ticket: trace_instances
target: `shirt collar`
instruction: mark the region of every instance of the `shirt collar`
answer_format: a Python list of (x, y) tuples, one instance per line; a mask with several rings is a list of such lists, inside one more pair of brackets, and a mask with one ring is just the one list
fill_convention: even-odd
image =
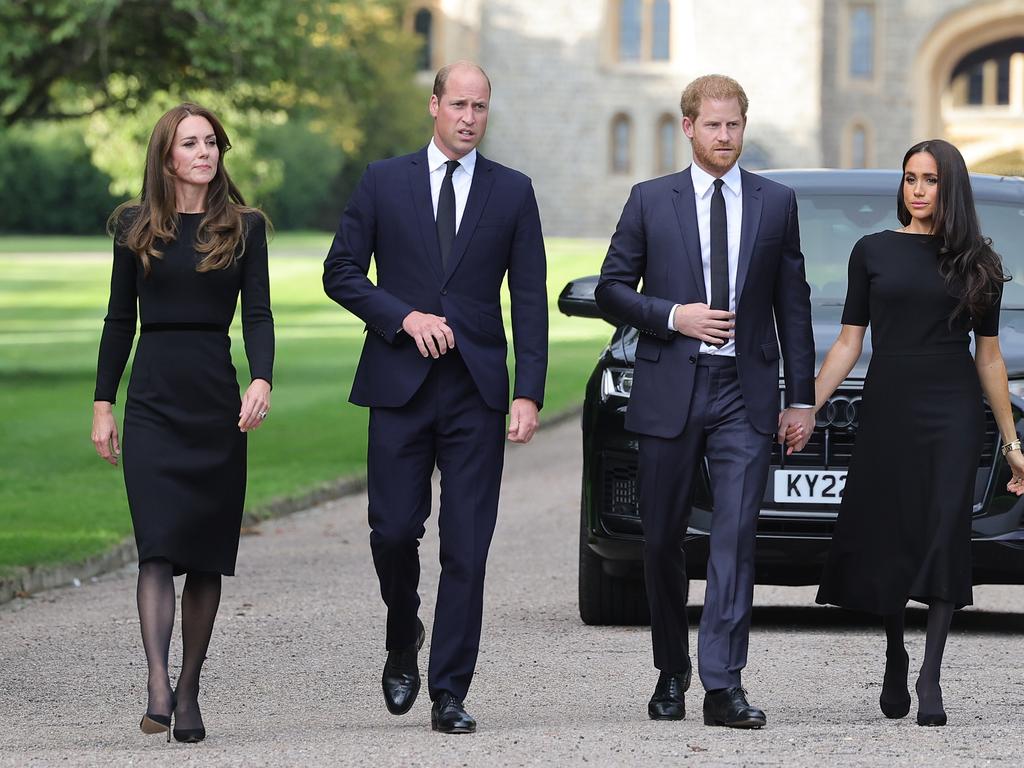
[[(715, 178), (695, 163), (691, 163), (691, 174), (694, 190), (697, 196), (701, 198), (705, 197), (712, 186)], [(738, 164), (734, 164), (722, 178), (725, 187), (734, 195), (740, 197), (742, 188), (742, 181), (741, 172)]]
[[(431, 173), (443, 167), (445, 163), (449, 160), (437, 146), (433, 137), (427, 147), (427, 152), (428, 168)], [(460, 167), (472, 177), (477, 157), (477, 150), (475, 148), (467, 154), (459, 159)]]

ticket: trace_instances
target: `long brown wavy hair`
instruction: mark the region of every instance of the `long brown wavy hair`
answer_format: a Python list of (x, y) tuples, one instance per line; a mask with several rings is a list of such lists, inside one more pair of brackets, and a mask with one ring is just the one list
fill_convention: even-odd
[(204, 117), (213, 128), (219, 152), (216, 173), (208, 185), (204, 215), (200, 222), (194, 249), (204, 256), (195, 268), (199, 273), (229, 267), (243, 254), (246, 231), (244, 214), (251, 212), (262, 213), (248, 206), (226, 170), (223, 157), (232, 146), (222, 124), (210, 110), (196, 104), (185, 102), (169, 110), (157, 121), (148, 144), (142, 189), (138, 202), (129, 201), (117, 207), (108, 220), (107, 231), (137, 255), (147, 276), (151, 269), (151, 259), (163, 258), (159, 245), (173, 242), (177, 237), (179, 222), (175, 201), (175, 177), (172, 164), (173, 143), (178, 126), (188, 116)]
[[(1001, 257), (992, 249), (992, 240), (982, 234), (975, 207), (969, 172), (963, 157), (955, 146), (943, 139), (930, 139), (914, 145), (906, 152), (902, 166), (904, 170), (913, 155), (925, 151), (935, 159), (939, 179), (932, 234), (942, 236), (943, 242), (939, 256), (939, 270), (951, 295), (957, 297), (959, 301), (950, 318), (950, 322), (962, 316), (977, 318), (988, 312), (999, 298), (1002, 283), (1012, 279), (1004, 273)], [(903, 197), (904, 176), (901, 176), (897, 200), (897, 218), (906, 227), (912, 218)]]

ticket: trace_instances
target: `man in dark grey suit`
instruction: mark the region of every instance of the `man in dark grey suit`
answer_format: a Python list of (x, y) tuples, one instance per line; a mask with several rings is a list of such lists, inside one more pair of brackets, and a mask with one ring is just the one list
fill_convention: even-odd
[[(625, 427), (639, 434), (639, 508), (645, 532), (645, 577), (651, 612), (654, 662), (661, 673), (648, 709), (651, 719), (683, 719), (691, 673), (685, 605), (686, 573), (681, 543), (687, 529), (694, 478), (703, 460), (707, 462), (714, 501), (705, 600), (698, 640), (699, 675), (706, 690), (703, 710), (705, 724), (758, 729), (766, 723), (764, 711), (750, 706), (741, 687), (741, 672), (746, 662), (753, 588), (756, 523), (767, 476), (773, 432), (784, 437), (791, 426), (799, 440), (813, 429), (813, 344), (809, 300), (793, 190), (739, 168), (748, 99), (739, 84), (726, 76), (708, 75), (691, 82), (681, 96), (682, 128), (691, 142), (694, 163), (682, 172), (633, 186), (605, 258), (595, 297), (601, 308), (641, 331)], [(777, 381), (780, 355), (784, 359), (787, 407), (779, 414)]]

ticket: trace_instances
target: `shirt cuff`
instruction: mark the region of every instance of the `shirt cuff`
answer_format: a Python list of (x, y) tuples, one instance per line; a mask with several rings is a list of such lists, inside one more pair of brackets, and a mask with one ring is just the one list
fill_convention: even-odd
[(801, 409), (806, 409), (813, 408), (813, 405), (802, 403), (790, 403), (788, 407), (796, 408)]
[(667, 323), (668, 330), (673, 332), (677, 330), (674, 325), (674, 315), (675, 311), (680, 305), (675, 303), (669, 313), (668, 320), (668, 325)]

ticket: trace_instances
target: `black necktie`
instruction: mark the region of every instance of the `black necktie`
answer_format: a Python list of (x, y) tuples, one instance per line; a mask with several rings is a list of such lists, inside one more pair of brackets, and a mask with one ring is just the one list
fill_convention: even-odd
[(717, 178), (714, 182), (714, 191), (711, 198), (710, 217), (710, 259), (711, 309), (722, 310), (729, 310), (730, 286), (729, 281), (728, 236), (726, 209), (722, 188), (724, 181)]
[(453, 174), (460, 164), (455, 160), (447, 160), (446, 165), (446, 173), (441, 185), (437, 207), (436, 226), (442, 262), (443, 269), (447, 270), (448, 262), (454, 243), (456, 232), (455, 196), (452, 179)]

